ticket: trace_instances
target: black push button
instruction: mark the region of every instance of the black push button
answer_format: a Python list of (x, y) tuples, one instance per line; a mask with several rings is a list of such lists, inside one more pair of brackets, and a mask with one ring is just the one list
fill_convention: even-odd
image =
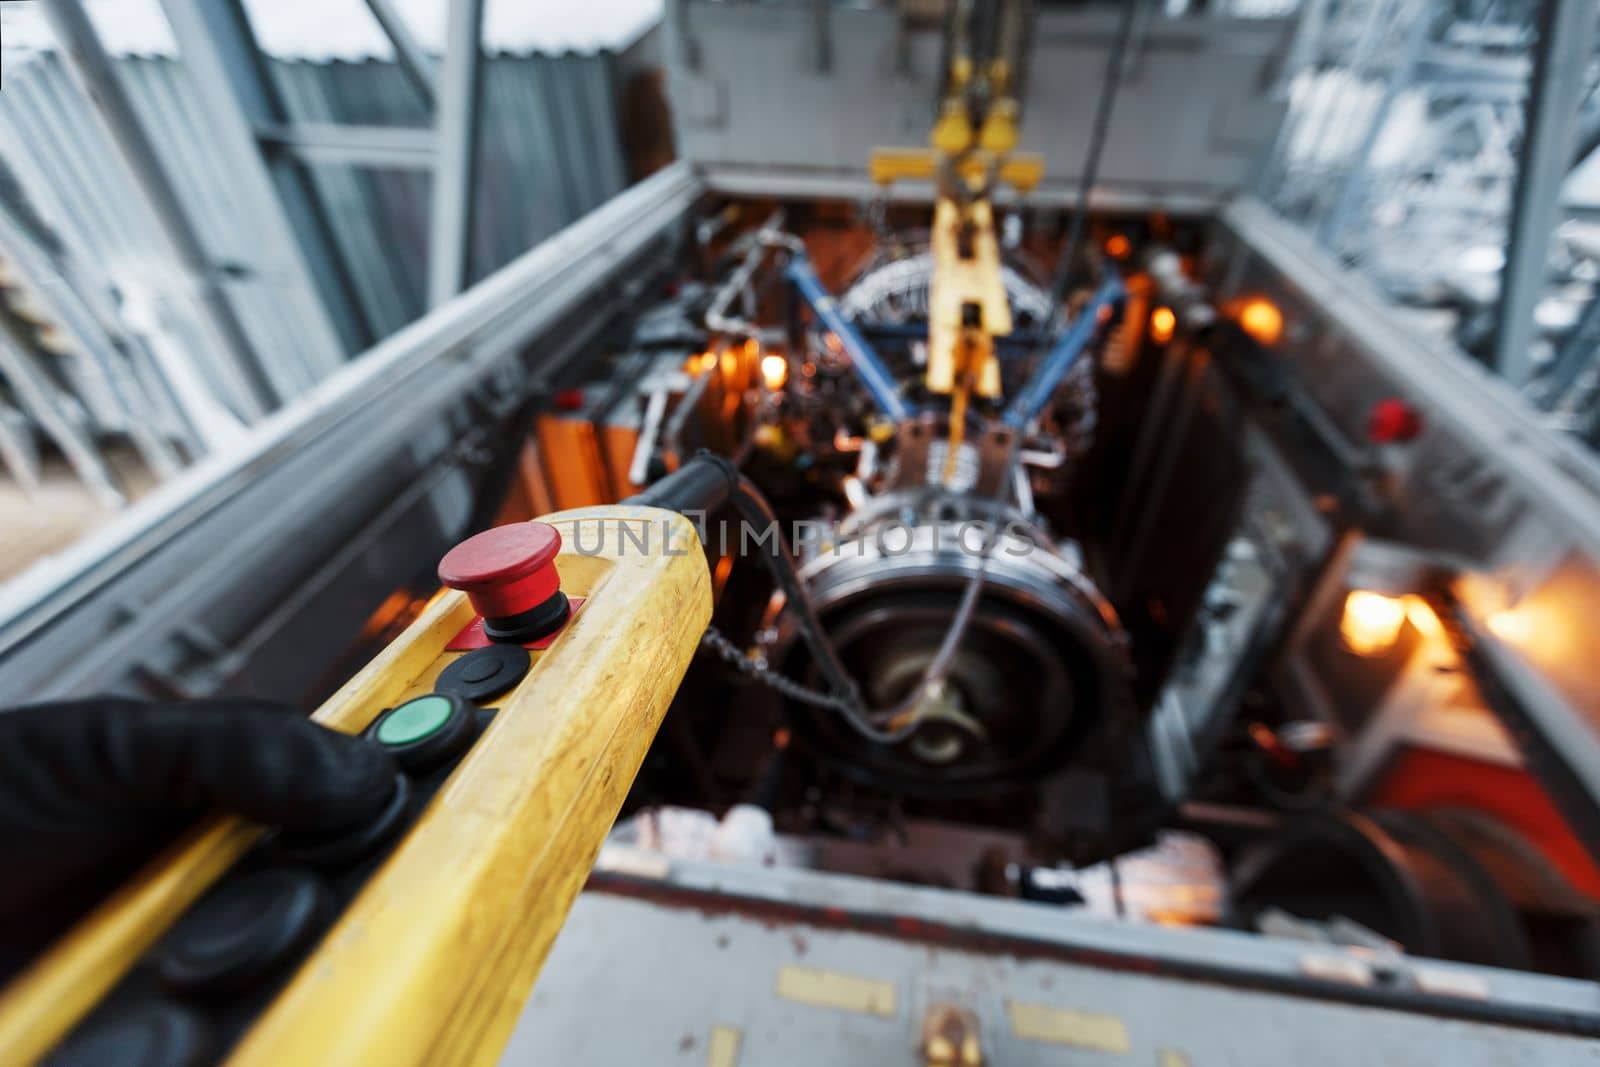
[(453, 662), (441, 672), (435, 684), (435, 690), (440, 693), (453, 693), (474, 702), (490, 700), (510, 690), (526, 676), (531, 664), (531, 655), (519, 645), (497, 644), (472, 651)]
[(162, 1000), (151, 1000), (88, 1022), (41, 1061), (41, 1067), (194, 1067), (212, 1060), (215, 1047), (210, 1030), (203, 1019), (178, 1005)]
[(434, 693), (410, 700), (384, 713), (369, 727), (368, 734), (389, 751), (405, 770), (413, 774), (426, 772), (457, 757), (468, 748), (476, 737), (477, 727), (471, 708), (463, 698), (453, 693)]
[(226, 881), (181, 918), (155, 952), (156, 973), (173, 989), (199, 997), (214, 998), (239, 993), (294, 958), (322, 932), (333, 910), (330, 892), (318, 877), (308, 871), (281, 868), (264, 870)]
[(403, 774), (396, 774), (388, 803), (373, 819), (354, 827), (334, 832), (284, 834), (273, 843), (273, 854), (283, 862), (303, 864), (325, 871), (332, 871), (347, 867), (374, 854), (405, 829), (411, 820), (413, 791), (409, 779)]

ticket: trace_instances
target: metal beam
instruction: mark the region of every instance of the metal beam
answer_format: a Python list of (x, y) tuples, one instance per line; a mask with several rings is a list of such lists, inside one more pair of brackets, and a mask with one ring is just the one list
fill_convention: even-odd
[[(1272, 96), (1285, 101), (1290, 99), (1292, 85), (1302, 71), (1314, 70), (1328, 26), (1330, 0), (1307, 0), (1301, 6), (1295, 29), (1283, 62), (1274, 76)], [(1288, 149), (1299, 124), (1286, 112), (1276, 131), (1270, 148), (1261, 155), (1258, 162), (1258, 172), (1249, 185), (1258, 195), (1270, 199), (1282, 180), (1288, 164)]]
[(1430, 5), (1418, 5), (1412, 12), (1400, 53), (1385, 82), (1383, 94), (1376, 109), (1366, 124), (1361, 141), (1344, 176), (1334, 203), (1318, 227), (1318, 239), (1337, 255), (1335, 243), (1352, 220), (1366, 192), (1368, 170), (1372, 153), (1401, 93), (1413, 83), (1416, 64), (1427, 41), (1433, 14)]
[(431, 200), (428, 301), (430, 308), (440, 306), (463, 289), (467, 282), (475, 180), (481, 75), (480, 37), (484, 0), (451, 0), (448, 18), (447, 45), (435, 125), (439, 146)]
[(324, 212), (306, 173), (288, 158), (269, 165), (255, 137), (255, 128), (284, 122), (288, 117), (239, 0), (161, 0), (200, 105), (211, 124), (218, 164), (228, 171), (244, 216), (239, 223), (254, 230), (259, 258), (251, 264), (263, 278), (279, 283), (288, 314), (295, 314), (297, 331), (304, 337), (304, 351), (273, 353), (280, 365), (298, 363), (299, 389), (307, 388), (343, 364), (346, 354), (367, 346), (373, 336), (332, 238)]
[(228, 358), (215, 361), (231, 379), (227, 399), (243, 417), (254, 419), (277, 402), (277, 394), (262, 369), (222, 287), (194, 223), (169, 178), (106, 53), (78, 0), (50, 0), (42, 7), (69, 66), (152, 213), (159, 234), (193, 294), (196, 322), (218, 354)]
[[(1223, 209), (1219, 218), (1235, 243), (1222, 252), (1250, 265), (1249, 281), (1234, 279), (1216, 293), (1221, 300), (1264, 286), (1260, 291), (1302, 294), (1316, 307), (1316, 327), (1337, 349), (1344, 387), (1363, 380), (1369, 393), (1427, 399), (1427, 434), (1436, 433), (1488, 473), (1483, 476), (1514, 487), (1517, 498), (1537, 512), (1539, 525), (1589, 557), (1600, 561), (1600, 458), (1549, 427), (1546, 419), (1526, 405), (1513, 402), (1513, 392), (1452, 345), (1419, 336), (1359, 273), (1337, 267), (1299, 227), (1253, 197), (1240, 197)], [(1429, 488), (1431, 508), (1420, 508), (1414, 497), (1399, 518), (1416, 520), (1424, 513), (1455, 515), (1463, 508), (1448, 486)], [(1415, 479), (1415, 486), (1428, 488), (1427, 479)]]
[(1534, 63), (1518, 157), (1518, 175), (1497, 310), (1497, 322), (1492, 349), (1495, 369), (1515, 385), (1525, 385), (1533, 371), (1531, 350), (1535, 336), (1534, 311), (1546, 287), (1550, 241), (1558, 219), (1560, 189), (1571, 165), (1586, 70), (1592, 52), (1596, 12), (1592, 0), (1547, 0), (1539, 6), (1538, 38), (1534, 47)]
[(298, 122), (264, 127), (256, 131), (264, 146), (283, 153), (302, 163), (310, 164), (430, 170), (438, 157), (436, 133), (428, 129)]
[(58, 392), (45, 373), (34, 364), (30, 344), (5, 314), (0, 312), (0, 377), (8, 381), (24, 410), (56, 443), (91, 495), (100, 506), (108, 509), (120, 507), (127, 500), (116, 484), (116, 478), (88, 437), (65, 410)]
[(394, 48), (397, 64), (413, 85), (428, 110), (433, 111), (436, 105), (436, 75), (434, 61), (423, 50), (390, 0), (366, 0), (367, 6)]
[(0, 462), (10, 472), (25, 494), (31, 498), (41, 486), (41, 475), (40, 457), (34, 440), (31, 420), (7, 404), (0, 402)]
[(1535, 399), (1547, 410), (1556, 408), (1586, 371), (1600, 361), (1600, 292), (1591, 297), (1580, 314), (1576, 324), (1559, 346), (1547, 372), (1541, 377), (1539, 394)]
[(50, 323), (96, 368), (125, 420), (125, 431), (147, 465), (162, 480), (176, 473), (182, 465), (171, 445), (162, 437), (154, 407), (125, 357), (71, 284), (66, 280), (48, 251), (40, 246), (7, 204), (0, 203), (0, 253), (16, 270), (30, 296), (41, 304)]

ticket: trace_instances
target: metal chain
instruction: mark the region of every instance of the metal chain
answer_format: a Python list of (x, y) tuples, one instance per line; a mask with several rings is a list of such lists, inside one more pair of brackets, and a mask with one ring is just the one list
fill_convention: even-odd
[(715, 627), (708, 626), (701, 640), (702, 647), (708, 648), (740, 672), (790, 698), (813, 706), (836, 709), (849, 714), (854, 709), (847, 700), (809, 688), (772, 669), (763, 655), (750, 656)]

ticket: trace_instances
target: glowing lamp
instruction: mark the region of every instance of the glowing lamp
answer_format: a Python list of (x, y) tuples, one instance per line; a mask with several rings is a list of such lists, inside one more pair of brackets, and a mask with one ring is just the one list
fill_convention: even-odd
[(762, 357), (760, 365), (761, 374), (768, 391), (777, 392), (783, 388), (787, 379), (788, 367), (786, 358), (782, 355), (774, 353), (770, 353)]
[(1160, 306), (1153, 310), (1150, 319), (1150, 332), (1152, 340), (1163, 345), (1172, 339), (1176, 326), (1176, 317), (1171, 308)]
[(1353, 590), (1347, 595), (1340, 624), (1340, 632), (1343, 642), (1352, 652), (1362, 656), (1376, 656), (1384, 654), (1394, 647), (1407, 616), (1407, 604), (1404, 599), (1365, 590)]
[(1241, 328), (1256, 341), (1265, 346), (1275, 345), (1282, 337), (1284, 325), (1282, 312), (1271, 302), (1262, 298), (1253, 298), (1244, 303), (1240, 308), (1238, 318)]
[(1431, 640), (1444, 637), (1445, 633), (1443, 625), (1431, 605), (1422, 596), (1411, 594), (1404, 598), (1407, 619), (1422, 636)]
[(1486, 623), (1491, 633), (1502, 641), (1518, 646), (1525, 647), (1534, 642), (1537, 627), (1534, 612), (1525, 606), (1498, 611), (1488, 616)]

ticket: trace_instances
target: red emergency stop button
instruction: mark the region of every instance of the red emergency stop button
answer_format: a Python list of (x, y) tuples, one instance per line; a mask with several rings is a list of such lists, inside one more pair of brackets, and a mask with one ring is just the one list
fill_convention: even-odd
[(452, 548), (439, 563), (438, 576), (443, 585), (466, 592), (476, 612), (484, 618), (484, 633), (496, 642), (519, 643), (537, 640), (557, 630), (567, 619), (570, 609), (567, 599), (561, 591), (554, 561), (563, 543), (558, 530), (550, 524), (536, 521), (505, 525), (479, 533)]

